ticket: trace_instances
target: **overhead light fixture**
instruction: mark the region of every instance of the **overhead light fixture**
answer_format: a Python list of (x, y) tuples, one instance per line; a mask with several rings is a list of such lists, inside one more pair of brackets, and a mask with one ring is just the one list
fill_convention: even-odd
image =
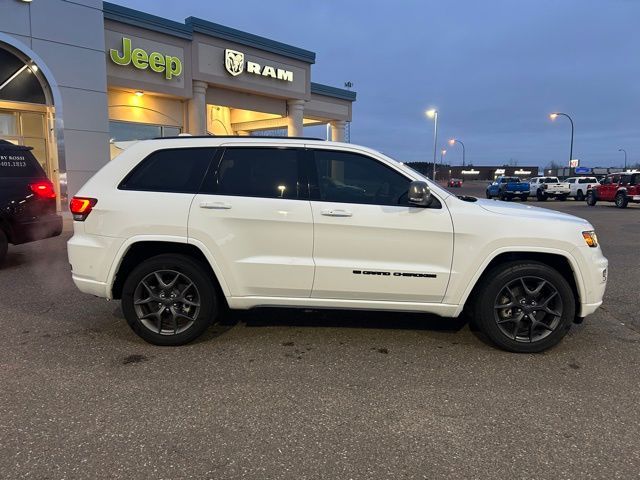
[(135, 90), (135, 95), (139, 97), (142, 97), (144, 94), (144, 92), (140, 90), (136, 91)]

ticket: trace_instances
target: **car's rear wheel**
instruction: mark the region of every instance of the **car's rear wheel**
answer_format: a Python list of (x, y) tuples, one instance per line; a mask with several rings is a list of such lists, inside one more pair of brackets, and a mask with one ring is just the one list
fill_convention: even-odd
[(513, 352), (524, 353), (541, 352), (557, 344), (567, 334), (575, 315), (575, 299), (573, 291), (565, 278), (556, 270), (542, 263), (533, 262), (511, 262), (496, 267), (485, 276), (486, 280), (477, 292), (472, 321), (491, 342), (499, 347)]
[(626, 208), (628, 204), (628, 197), (622, 192), (620, 192), (616, 194), (615, 199), (615, 204), (617, 208)]
[(586, 201), (587, 205), (591, 206), (595, 206), (597, 202), (597, 197), (595, 191), (591, 190), (587, 192)]
[(585, 197), (583, 192), (582, 190), (578, 190), (576, 194), (576, 200), (579, 201), (583, 201)]
[(0, 264), (3, 262), (6, 256), (8, 248), (8, 240), (6, 235), (3, 230), (0, 229)]
[(156, 345), (173, 346), (189, 343), (201, 335), (213, 322), (217, 316), (218, 302), (215, 288), (208, 274), (201, 264), (187, 256), (174, 254), (163, 254), (146, 260), (133, 270), (124, 283), (122, 295), (122, 308), (128, 323), (135, 333), (148, 342)]
[(523, 195), (519, 198), (521, 198), (521, 201), (527, 201), (528, 197), (528, 195)]
[(538, 190), (536, 193), (536, 197), (538, 201), (546, 201), (547, 199), (547, 195), (542, 192), (542, 190)]

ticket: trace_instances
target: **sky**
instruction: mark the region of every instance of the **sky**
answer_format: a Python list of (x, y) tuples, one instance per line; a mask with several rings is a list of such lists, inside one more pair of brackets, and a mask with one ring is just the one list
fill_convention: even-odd
[[(551, 162), (568, 164), (571, 126), (565, 117), (550, 121), (547, 114), (556, 110), (570, 114), (575, 124), (574, 155), (585, 166), (622, 166), (624, 154), (617, 149), (627, 149), (630, 163), (640, 162), (640, 0), (365, 0), (337, 1), (278, 0), (202, 1), (111, 0), (116, 3), (178, 21), (194, 16), (316, 52), (316, 63), (312, 68), (312, 81), (340, 87), (351, 80), (357, 93), (351, 128), (351, 141), (379, 150), (401, 161), (430, 161), (433, 157), (433, 122), (424, 115), (425, 110), (435, 106), (439, 112), (438, 149), (447, 146), (446, 160), (453, 165), (461, 164), (461, 147), (445, 145), (448, 138), (457, 137), (465, 143), (467, 163), (478, 165), (499, 165), (510, 162), (544, 167)], [(304, 133), (324, 137), (324, 128), (316, 127)]]

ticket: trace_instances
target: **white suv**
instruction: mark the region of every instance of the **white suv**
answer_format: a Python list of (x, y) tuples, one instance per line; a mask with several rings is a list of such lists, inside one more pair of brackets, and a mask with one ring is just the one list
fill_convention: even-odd
[(519, 352), (538, 352), (558, 343), (573, 323), (594, 312), (601, 304), (607, 280), (607, 265), (592, 227), (586, 220), (548, 210), (454, 195), (422, 177), (419, 173), (371, 149), (347, 144), (295, 138), (185, 137), (144, 141), (133, 144), (91, 178), (71, 201), (75, 234), (67, 244), (74, 282), (81, 291), (110, 299), (121, 299), (125, 317), (135, 332), (150, 343), (175, 346), (195, 339), (218, 317), (221, 308), (246, 309), (262, 306), (382, 310), (427, 312), (455, 318), (465, 312), (484, 335), (503, 349)]

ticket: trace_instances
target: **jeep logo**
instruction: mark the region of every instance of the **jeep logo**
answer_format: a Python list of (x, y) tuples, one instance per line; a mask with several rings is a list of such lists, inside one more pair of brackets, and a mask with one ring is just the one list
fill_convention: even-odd
[(122, 54), (115, 49), (110, 49), (110, 58), (116, 65), (125, 66), (131, 64), (136, 68), (142, 70), (149, 68), (154, 72), (159, 73), (163, 73), (167, 80), (180, 76), (183, 68), (181, 60), (177, 57), (162, 54), (157, 52), (153, 52), (149, 54), (144, 50), (140, 48), (136, 48), (132, 50), (132, 42), (130, 38), (122, 37)]
[(284, 81), (293, 82), (293, 72), (267, 65), (263, 66), (255, 62), (249, 61), (245, 61), (245, 55), (241, 52), (229, 49), (225, 49), (225, 54), (224, 61), (227, 72), (233, 76), (237, 76), (241, 74), (246, 70), (247, 73), (268, 77)]

